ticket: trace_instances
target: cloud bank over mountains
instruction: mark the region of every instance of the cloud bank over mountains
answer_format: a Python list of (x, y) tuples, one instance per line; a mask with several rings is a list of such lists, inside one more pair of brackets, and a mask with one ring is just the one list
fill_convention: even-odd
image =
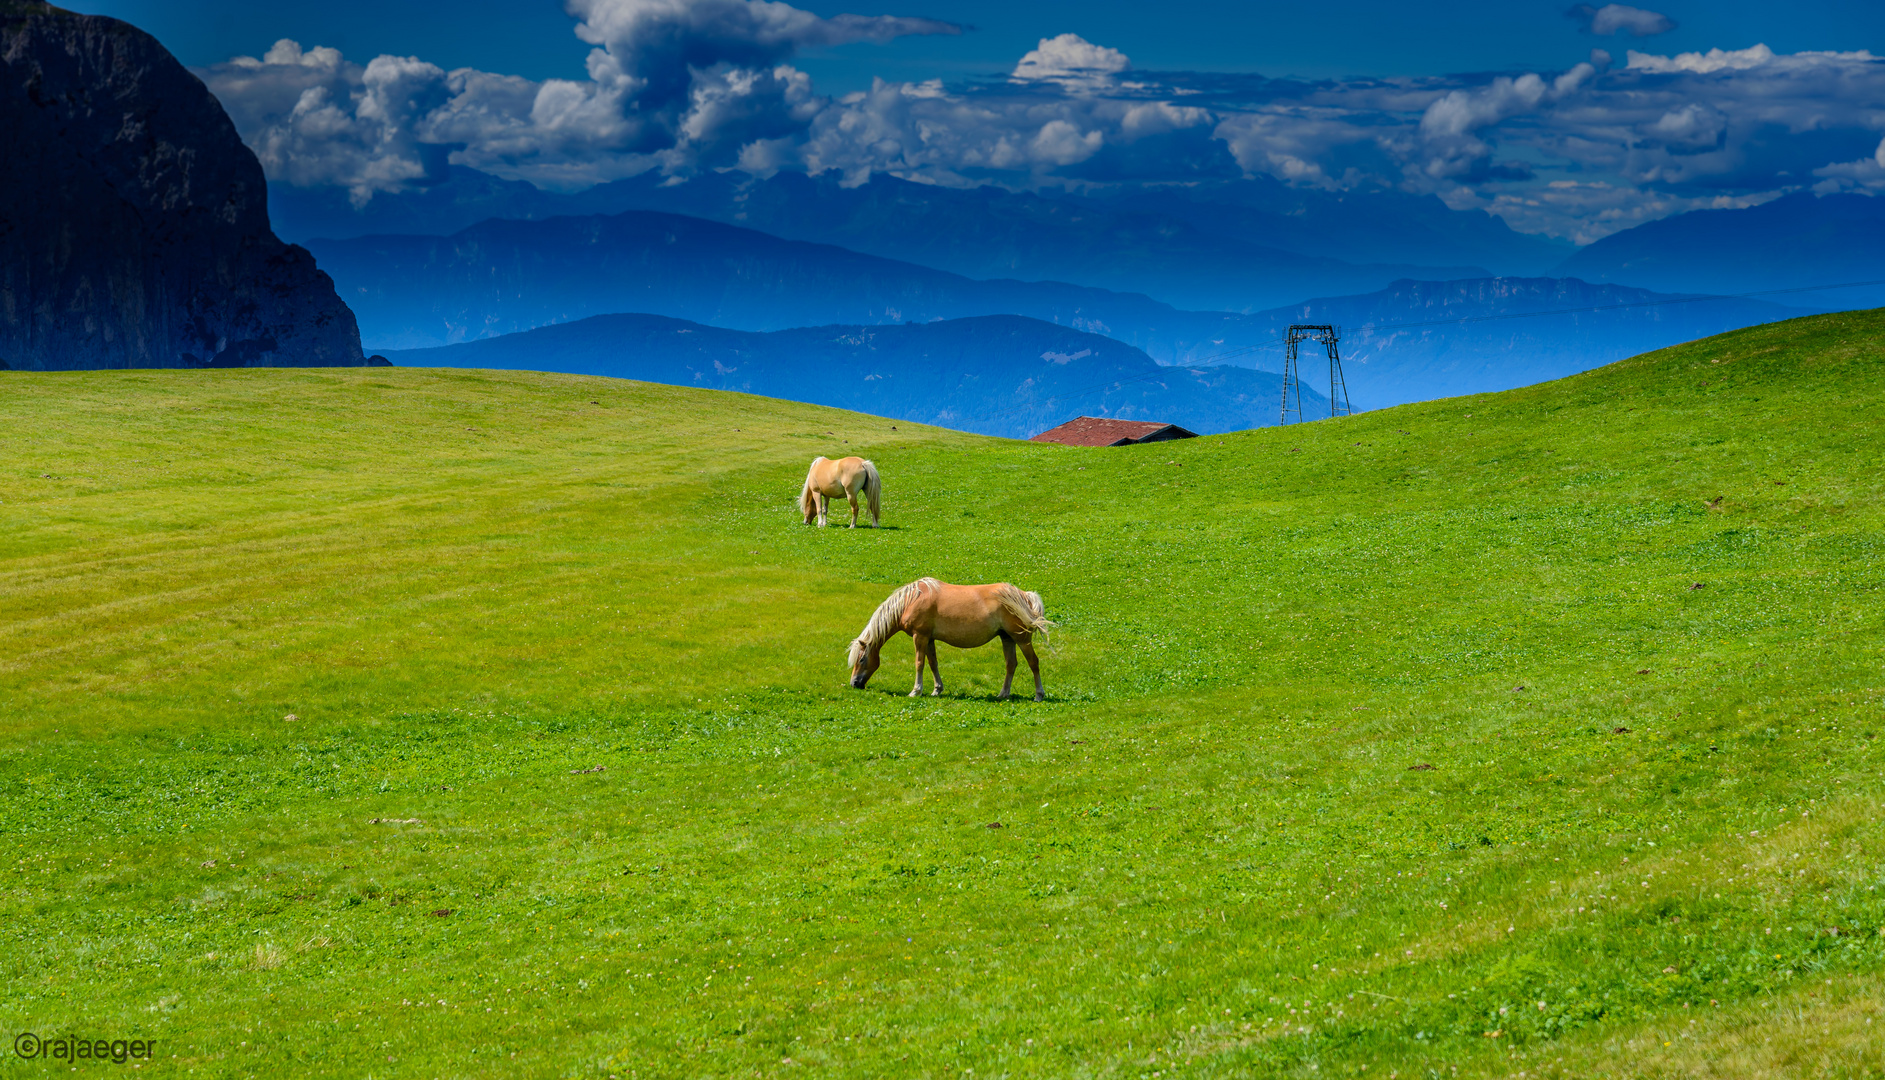
[[(960, 85), (877, 80), (869, 90), (832, 98), (789, 62), (803, 49), (964, 31), (950, 22), (894, 16), (818, 16), (775, 0), (568, 0), (578, 38), (590, 45), (586, 80), (532, 80), (469, 69), (447, 71), (416, 57), (380, 56), (361, 66), (332, 49), (281, 41), (261, 58), (242, 57), (200, 71), (276, 182), (348, 187), (356, 200), (441, 178), (448, 162), (565, 191), (654, 169), (681, 179), (703, 169), (838, 171), (858, 183), (874, 172), (955, 186), (992, 182), (1014, 187), (1167, 182), (1261, 174), (1331, 190), (1386, 188), (1439, 195), (1455, 208), (1484, 207), (1520, 230), (1585, 241), (1685, 209), (1750, 205), (1790, 190), (1885, 192), (1885, 60), (1862, 51), (1776, 54), (1765, 46), (1668, 55), (1629, 50), (1621, 66), (1603, 49), (1564, 71), (1406, 78), (1274, 79), (1255, 74), (1138, 71), (1124, 52), (1067, 33), (1043, 40), (1006, 74)], [(1572, 9), (1592, 34), (1647, 36), (1675, 25), (1659, 13), (1615, 4)]]

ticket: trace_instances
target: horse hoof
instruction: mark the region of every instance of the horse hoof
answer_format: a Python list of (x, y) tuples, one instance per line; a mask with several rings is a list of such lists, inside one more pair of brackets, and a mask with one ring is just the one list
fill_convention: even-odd
[(1033, 700), (1038, 703), (1044, 701), (1044, 694), (1038, 693), (1034, 696)]
[(921, 695), (921, 689), (915, 689), (910, 692), (908, 696), (913, 697), (917, 697)]

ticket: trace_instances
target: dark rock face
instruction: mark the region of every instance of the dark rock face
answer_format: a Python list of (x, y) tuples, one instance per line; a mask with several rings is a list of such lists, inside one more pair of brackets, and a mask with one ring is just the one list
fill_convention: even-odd
[(0, 365), (29, 370), (147, 367), (357, 366), (364, 363), (355, 319), (306, 249), (282, 243), (269, 229), (263, 171), (207, 88), (150, 36), (116, 19), (78, 15), (27, 0), (0, 0), (0, 212)]

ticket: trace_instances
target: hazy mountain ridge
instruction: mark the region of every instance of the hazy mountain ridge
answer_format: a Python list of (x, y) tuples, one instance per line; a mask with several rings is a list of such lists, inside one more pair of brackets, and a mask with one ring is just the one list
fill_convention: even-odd
[[(1182, 311), (1142, 296), (1056, 283), (978, 281), (932, 269), (678, 215), (631, 212), (603, 217), (487, 222), (450, 237), (374, 237), (314, 244), (358, 314), (375, 349), (422, 348), (498, 336), (607, 313), (640, 312), (735, 330), (770, 331), (821, 325), (883, 325), (1012, 313), (1115, 339), (1165, 363), (1224, 364), (1280, 372), (1282, 335), (1291, 322), (1333, 322), (1353, 328), (1345, 344), (1354, 401), (1367, 407), (1517, 386), (1594, 367), (1639, 352), (1801, 312), (1752, 299), (1665, 304), (1674, 297), (1622, 286), (1549, 278), (1485, 278), (1448, 282), (1401, 281), (1367, 294), (1324, 298), (1252, 314)], [(1457, 321), (1590, 307), (1610, 310), (1464, 323)], [(1446, 325), (1360, 331), (1362, 325), (1436, 321)]]
[[(449, 234), (495, 216), (520, 220), (641, 210), (678, 213), (759, 230), (782, 238), (830, 244), (972, 277), (1062, 282), (1143, 294), (1183, 308), (1249, 311), (1320, 293), (1366, 291), (1400, 278), (1453, 279), (1491, 273), (1473, 256), (1484, 255), (1493, 269), (1541, 269), (1564, 255), (1550, 244), (1516, 234), (1488, 214), (1452, 212), (1436, 199), (1390, 194), (1340, 196), (1251, 181), (1111, 198), (1012, 192), (1000, 187), (946, 188), (880, 175), (848, 188), (835, 174), (779, 173), (761, 180), (742, 173), (708, 173), (674, 185), (651, 173), (564, 196), (457, 167), (443, 183), (399, 193), (382, 193), (358, 210), (339, 190), (277, 187), (270, 197), (278, 219), (295, 235), (311, 241), (385, 233)], [(1396, 252), (1390, 261), (1370, 252), (1373, 247)]]
[[(1866, 195), (1797, 193), (1744, 209), (1698, 210), (1640, 225), (1597, 241), (1563, 262), (1555, 272), (1592, 281), (1615, 282), (1655, 289), (1691, 292), (1733, 293), (1885, 279), (1885, 199)], [(1835, 308), (1885, 305), (1885, 285), (1870, 288), (1816, 291), (1786, 301)]]
[[(1287, 214), (1212, 202), (1195, 189), (1170, 189), (1156, 206), (1142, 196), (1108, 198), (1009, 191), (996, 185), (957, 190), (875, 174), (866, 183), (847, 187), (836, 174), (781, 173), (760, 181), (734, 172), (698, 177), (685, 184), (663, 185), (648, 175), (615, 182), (584, 193), (629, 207), (683, 213), (753, 228), (786, 238), (829, 243), (982, 279), (1051, 280), (1146, 295), (1184, 309), (1250, 311), (1318, 292), (1366, 290), (1400, 278), (1447, 279), (1488, 274), (1436, 229), (1425, 230), (1428, 250), (1386, 261), (1362, 244), (1341, 245), (1307, 236), (1323, 226), (1305, 221), (1293, 201)], [(1242, 181), (1209, 189), (1259, 202), (1257, 181)]]
[[(1167, 367), (1112, 339), (1018, 316), (987, 316), (914, 325), (826, 326), (759, 333), (730, 330), (654, 315), (619, 313), (436, 349), (392, 353), (395, 364), (558, 371), (737, 391), (826, 405), (987, 434), (1026, 437), (1080, 414), (1174, 422), (1203, 434), (1277, 423), (1281, 376), (1237, 367)], [(1311, 393), (1304, 398), (1309, 415), (1326, 414), (1327, 400)]]
[[(271, 188), (271, 204), (284, 235), (300, 239), (390, 233), (449, 234), (491, 217), (529, 219), (641, 209), (679, 213), (907, 261), (972, 277), (1062, 281), (1147, 295), (1181, 308), (1248, 312), (1320, 296), (1371, 292), (1399, 279), (1448, 280), (1487, 276), (1555, 276), (1679, 293), (1737, 293), (1885, 278), (1885, 200), (1861, 194), (1795, 193), (1752, 208), (1690, 211), (1621, 231), (1583, 248), (1516, 233), (1490, 214), (1450, 210), (1436, 198), (1395, 192), (1330, 192), (1290, 186), (1269, 178), (1117, 189), (1081, 195), (1015, 193), (995, 186), (951, 190), (880, 175), (848, 188), (834, 176), (707, 174), (672, 186), (649, 174), (566, 195), (454, 166), (442, 183), (378, 196), (358, 209), (340, 189)], [(1834, 309), (1885, 304), (1885, 287), (1815, 293), (1805, 304)]]
[(277, 365), (356, 365), (363, 362), (354, 319), (305, 249), (282, 243), (269, 229), (263, 171), (213, 95), (154, 39), (127, 23), (15, 0), (0, 8), (0, 115), (8, 119), (8, 144), (0, 162), (0, 362), (15, 369), (60, 369)]
[(604, 313), (647, 312), (733, 329), (764, 331), (829, 324), (884, 324), (1012, 313), (1110, 336), (1165, 359), (1191, 360), (1248, 343), (1251, 330), (1237, 315), (1183, 312), (1147, 297), (1052, 282), (983, 281), (831, 246), (779, 239), (764, 233), (680, 215), (633, 211), (616, 215), (485, 222), (452, 236), (386, 236), (311, 243), (359, 317), (366, 340), (376, 350), (430, 347), (515, 332)]
[(1751, 325), (1810, 314), (1806, 310), (1753, 299), (1692, 299), (1627, 287), (1565, 278), (1491, 278), (1450, 282), (1402, 281), (1374, 294), (1316, 299), (1258, 315), (1279, 337), (1291, 323), (1335, 324), (1345, 328), (1341, 345), (1349, 389), (1357, 406), (1373, 408), (1410, 401), (1508, 389), (1567, 376), (1641, 353)]
[(452, 165), (437, 181), (416, 183), (398, 192), (381, 191), (357, 206), (349, 190), (342, 187), (297, 187), (280, 181), (269, 186), (270, 218), (282, 235), (301, 243), (379, 235), (450, 235), (490, 219), (539, 220), (550, 217), (603, 212), (577, 203), (574, 196), (544, 191), (526, 182), (507, 180), (472, 169)]
[(1543, 274), (1576, 249), (1568, 243), (1515, 232), (1499, 217), (1480, 211), (1453, 210), (1437, 197), (1388, 190), (1328, 191), (1313, 187), (1294, 187), (1266, 175), (1232, 181), (1121, 189), (1087, 198), (1100, 205), (1176, 217), (1204, 230), (1300, 254), (1324, 256), (1354, 263), (1472, 264), (1490, 269), (1492, 276)]

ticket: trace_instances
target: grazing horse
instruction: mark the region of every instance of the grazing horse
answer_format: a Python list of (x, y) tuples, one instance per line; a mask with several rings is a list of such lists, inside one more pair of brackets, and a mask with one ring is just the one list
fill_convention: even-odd
[(860, 492), (866, 497), (873, 528), (879, 524), (881, 492), (881, 477), (872, 461), (853, 456), (834, 461), (821, 456), (813, 461), (801, 492), (800, 505), (806, 525), (815, 522), (821, 527), (827, 524), (828, 499), (842, 496), (848, 500), (851, 511), (851, 529), (857, 526)]
[(926, 577), (899, 588), (880, 605), (848, 650), (852, 688), (863, 689), (880, 664), (880, 648), (898, 632), (907, 632), (914, 641), (916, 683), (909, 696), (921, 695), (925, 660), (935, 676), (934, 696), (944, 692), (935, 654), (937, 640), (959, 648), (976, 648), (999, 636), (1003, 644), (1007, 670), (999, 699), (1008, 699), (1015, 671), (1017, 645), (1026, 658), (1034, 677), (1036, 702), (1045, 700), (1039, 665), (1031, 640), (1036, 632), (1045, 637), (1052, 624), (1045, 618), (1043, 601), (1037, 593), (1024, 591), (1011, 584), (955, 585)]

